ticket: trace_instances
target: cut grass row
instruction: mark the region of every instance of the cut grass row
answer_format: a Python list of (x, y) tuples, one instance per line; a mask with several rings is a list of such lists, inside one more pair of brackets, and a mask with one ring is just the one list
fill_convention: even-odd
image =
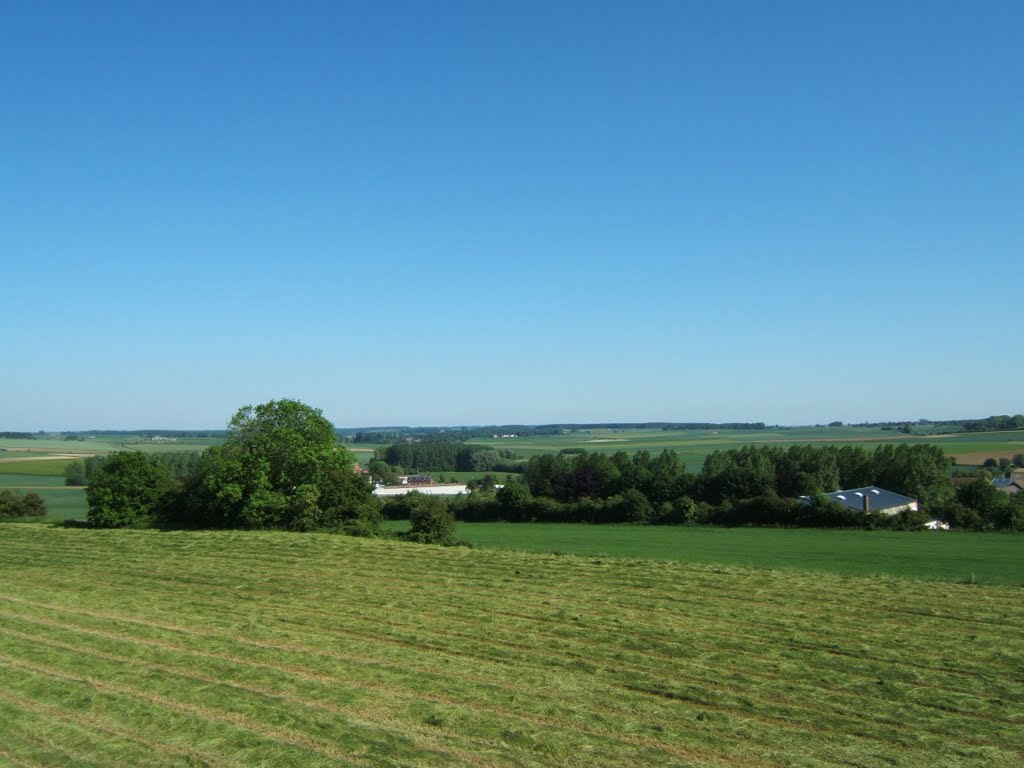
[(0, 525), (0, 669), (0, 743), (12, 762), (81, 765), (184, 764), (241, 765), (716, 765), (1007, 766), (1017, 764), (1024, 749), (1019, 666), (1024, 609), (1017, 589), (950, 584), (924, 591), (916, 582), (728, 567), (444, 549), (315, 534), (102, 532)]

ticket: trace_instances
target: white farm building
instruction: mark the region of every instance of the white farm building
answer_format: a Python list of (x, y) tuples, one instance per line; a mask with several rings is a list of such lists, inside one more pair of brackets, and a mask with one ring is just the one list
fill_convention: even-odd
[(380, 497), (402, 496), (412, 492), (417, 492), (425, 495), (448, 496), (453, 496), (470, 492), (465, 484), (451, 483), (438, 483), (426, 485), (395, 485), (391, 486), (381, 485), (374, 486), (373, 495)]
[[(918, 511), (918, 500), (873, 486), (846, 490), (841, 490), (825, 494), (828, 499), (842, 504), (851, 509), (877, 514), (894, 515), (905, 510)], [(810, 503), (810, 497), (804, 496), (805, 503)]]

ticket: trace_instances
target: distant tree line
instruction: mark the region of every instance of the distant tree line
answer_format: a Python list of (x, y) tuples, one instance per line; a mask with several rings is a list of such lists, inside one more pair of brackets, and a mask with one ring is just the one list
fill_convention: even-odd
[(396, 444), (376, 452), (377, 464), (371, 463), (371, 471), (383, 469), (378, 462), (386, 464), (390, 470), (397, 472), (397, 467), (406, 472), (443, 472), (447, 471), (500, 472), (521, 472), (521, 465), (515, 461), (515, 454), (509, 450), (497, 450), (487, 446), (448, 441)]
[[(937, 446), (925, 444), (885, 445), (872, 452), (858, 446), (750, 446), (709, 454), (698, 474), (689, 473), (674, 451), (666, 450), (656, 457), (643, 450), (629, 456), (623, 452), (610, 455), (585, 452), (531, 457), (520, 478), (511, 477), (494, 493), (481, 492), (449, 501), (455, 517), (467, 521), (519, 521), (613, 523), (758, 525), (834, 527), (881, 527), (917, 529), (932, 515), (960, 527), (978, 529), (1024, 529), (1024, 493), (1014, 497), (996, 490), (984, 479), (956, 492), (951, 481), (950, 461)], [(918, 499), (923, 509), (891, 515), (865, 513), (828, 500), (826, 491), (875, 485)], [(385, 503), (385, 517), (401, 516), (404, 504), (393, 500)]]
[(12, 432), (8, 431), (6, 432), (0, 432), (0, 439), (35, 439), (35, 435), (27, 432)]
[(682, 496), (713, 504), (767, 495), (794, 497), (874, 484), (931, 503), (952, 499), (953, 489), (950, 477), (950, 461), (937, 446), (925, 444), (885, 445), (872, 452), (858, 446), (822, 446), (800, 445), (787, 448), (765, 445), (754, 445), (708, 454), (699, 475), (690, 474), (673, 450), (665, 450), (657, 457), (640, 450), (631, 457), (621, 451), (611, 455), (584, 452), (576, 455), (541, 455), (532, 457), (524, 467), (523, 478), (532, 494), (568, 503), (584, 498), (601, 499), (632, 489), (640, 492), (655, 505)]
[(873, 424), (867, 424), (862, 426), (877, 426), (884, 430), (897, 430), (905, 434), (918, 435), (953, 434), (963, 432), (975, 432), (1003, 431), (1024, 429), (1024, 415), (1018, 414), (1013, 416), (1005, 415), (992, 416), (982, 419), (971, 419), (937, 420), (921, 419), (914, 421), (892, 422), (884, 422)]
[(1013, 416), (1003, 415), (995, 416), (991, 416), (985, 419), (973, 420), (965, 420), (961, 422), (964, 430), (968, 432), (993, 431), (1000, 431), (1024, 429), (1024, 415), (1018, 414)]
[[(374, 461), (391, 468), (496, 471), (507, 461), (523, 470), (496, 489), (494, 481), (477, 483), (478, 492), (448, 501), (416, 494), (388, 501), (383, 507), (385, 516), (407, 516), (415, 523), (407, 538), (452, 543), (453, 519), (606, 523), (848, 526), (919, 528), (927, 513), (968, 529), (1024, 529), (1024, 493), (1012, 496), (990, 486), (985, 478), (953, 490), (950, 461), (937, 446), (921, 443), (887, 444), (873, 451), (855, 445), (792, 446), (754, 445), (708, 454), (698, 474), (690, 473), (674, 451), (603, 454), (585, 452), (539, 455), (519, 463), (493, 448), (450, 441), (393, 444)], [(367, 535), (379, 535), (382, 507), (365, 475), (353, 471), (353, 457), (338, 441), (334, 427), (316, 410), (295, 401), (283, 400), (240, 409), (230, 423), (225, 442), (198, 454), (186, 452), (152, 455), (127, 451), (74, 463), (67, 476), (88, 484), (89, 524), (105, 527), (157, 526), (162, 527), (303, 530), (334, 530)], [(828, 490), (876, 485), (919, 499), (925, 511), (891, 516), (847, 509), (823, 496)]]

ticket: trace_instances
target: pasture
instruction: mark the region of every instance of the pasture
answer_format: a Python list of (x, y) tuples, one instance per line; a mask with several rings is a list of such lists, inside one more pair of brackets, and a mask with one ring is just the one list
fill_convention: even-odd
[(1017, 766), (1024, 753), (1022, 654), (1024, 603), (1017, 588), (948, 584), (923, 589), (918, 581), (711, 565), (441, 548), (314, 534), (97, 531), (0, 524), (0, 670), (0, 763), (15, 765), (124, 766), (309, 766), (851, 766), (876, 767)]

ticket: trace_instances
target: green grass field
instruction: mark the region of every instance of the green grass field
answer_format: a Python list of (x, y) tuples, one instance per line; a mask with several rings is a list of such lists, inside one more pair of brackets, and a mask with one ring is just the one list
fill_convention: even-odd
[(0, 471), (0, 488), (4, 487), (41, 486), (64, 486), (64, 476), (25, 474), (16, 474), (9, 472)]
[(71, 459), (48, 459), (22, 460), (7, 462), (0, 462), (0, 476), (13, 474), (22, 476), (29, 475), (40, 477), (59, 477), (63, 483), (64, 468), (69, 464), (80, 459), (69, 458)]
[[(843, 530), (609, 525), (505, 523), (459, 523), (456, 536), (478, 547), (506, 550), (773, 568), (789, 568), (861, 576), (898, 576), (928, 580), (1024, 586), (1024, 535), (921, 531), (913, 532)], [(408, 529), (408, 521), (388, 521), (385, 526), (395, 531)]]
[(1019, 766), (1024, 752), (1024, 683), (1021, 672), (1024, 602), (1018, 588), (945, 584), (923, 589), (918, 581), (725, 566), (439, 548), (315, 534), (92, 531), (0, 524), (0, 764), (39, 766), (735, 766), (989, 767)]

